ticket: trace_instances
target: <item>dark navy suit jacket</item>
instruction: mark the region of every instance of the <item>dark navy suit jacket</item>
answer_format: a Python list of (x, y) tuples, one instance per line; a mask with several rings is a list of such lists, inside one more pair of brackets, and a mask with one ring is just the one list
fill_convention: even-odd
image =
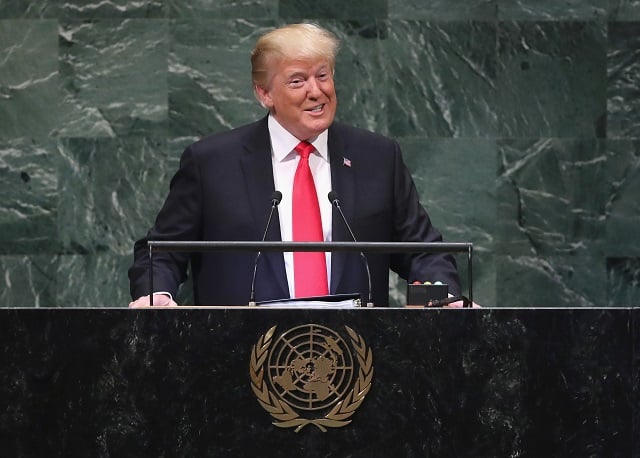
[[(178, 171), (171, 181), (170, 192), (152, 228), (144, 238), (136, 242), (134, 250), (135, 260), (129, 272), (131, 294), (134, 299), (149, 293), (147, 240), (165, 240), (256, 241), (261, 240), (269, 213), (274, 186), (269, 132), (266, 117), (259, 121), (233, 130), (207, 137), (191, 145), (184, 151)], [(335, 122), (328, 130), (328, 146), (331, 168), (332, 189), (340, 196), (341, 206), (358, 241), (375, 241), (431, 242), (443, 240), (420, 203), (413, 180), (402, 159), (399, 145), (392, 139)], [(199, 254), (177, 253), (154, 253), (154, 290), (176, 294), (179, 285), (186, 279), (188, 262), (191, 261), (195, 304), (200, 305), (246, 305), (249, 299), (255, 252), (209, 252)], [(388, 305), (389, 268), (409, 281), (440, 281), (449, 284), (450, 293), (459, 294), (460, 289), (455, 260), (449, 255), (404, 254), (367, 254), (371, 272), (373, 301), (377, 305)], [(330, 294), (359, 292), (365, 300), (369, 285), (361, 257), (357, 253), (333, 252), (332, 259)], [(256, 301), (289, 298), (282, 253), (264, 252), (259, 261), (255, 289)], [(333, 241), (353, 241), (335, 207), (332, 225)], [(279, 217), (274, 215), (266, 240), (280, 241)]]

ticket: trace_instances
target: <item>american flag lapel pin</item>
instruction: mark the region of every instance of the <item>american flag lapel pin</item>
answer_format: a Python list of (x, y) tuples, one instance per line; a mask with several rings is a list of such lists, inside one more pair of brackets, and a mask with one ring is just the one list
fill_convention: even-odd
[(351, 160), (345, 157), (343, 157), (343, 165), (347, 167), (351, 167)]

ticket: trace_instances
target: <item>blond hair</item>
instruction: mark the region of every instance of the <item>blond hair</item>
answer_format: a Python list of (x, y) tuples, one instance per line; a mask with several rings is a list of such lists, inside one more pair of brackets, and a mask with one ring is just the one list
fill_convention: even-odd
[(325, 59), (329, 62), (333, 71), (340, 42), (333, 33), (315, 24), (307, 23), (300, 23), (280, 27), (265, 34), (259, 38), (251, 55), (252, 73), (252, 79), (255, 91), (256, 86), (267, 86), (272, 76), (272, 72), (278, 62), (284, 59), (290, 60)]

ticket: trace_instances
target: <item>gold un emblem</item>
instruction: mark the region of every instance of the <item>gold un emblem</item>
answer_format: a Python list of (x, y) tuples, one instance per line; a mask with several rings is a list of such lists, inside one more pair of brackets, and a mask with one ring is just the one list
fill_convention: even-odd
[(350, 418), (361, 404), (371, 387), (373, 374), (372, 353), (360, 335), (345, 325), (350, 345), (334, 330), (315, 324), (308, 324), (292, 328), (274, 339), (277, 325), (269, 329), (252, 348), (250, 362), (251, 386), (260, 404), (275, 420), (273, 425), (283, 428), (295, 428), (296, 433), (309, 424), (314, 425), (324, 432), (329, 428), (342, 427), (352, 422)]

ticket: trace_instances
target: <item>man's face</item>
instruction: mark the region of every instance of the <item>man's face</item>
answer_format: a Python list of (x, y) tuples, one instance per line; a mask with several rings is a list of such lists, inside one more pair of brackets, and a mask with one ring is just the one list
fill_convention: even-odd
[(332, 66), (326, 60), (284, 60), (275, 66), (273, 75), (267, 87), (258, 86), (257, 91), (261, 101), (283, 127), (300, 140), (307, 140), (316, 136), (329, 127), (334, 119), (337, 105)]

